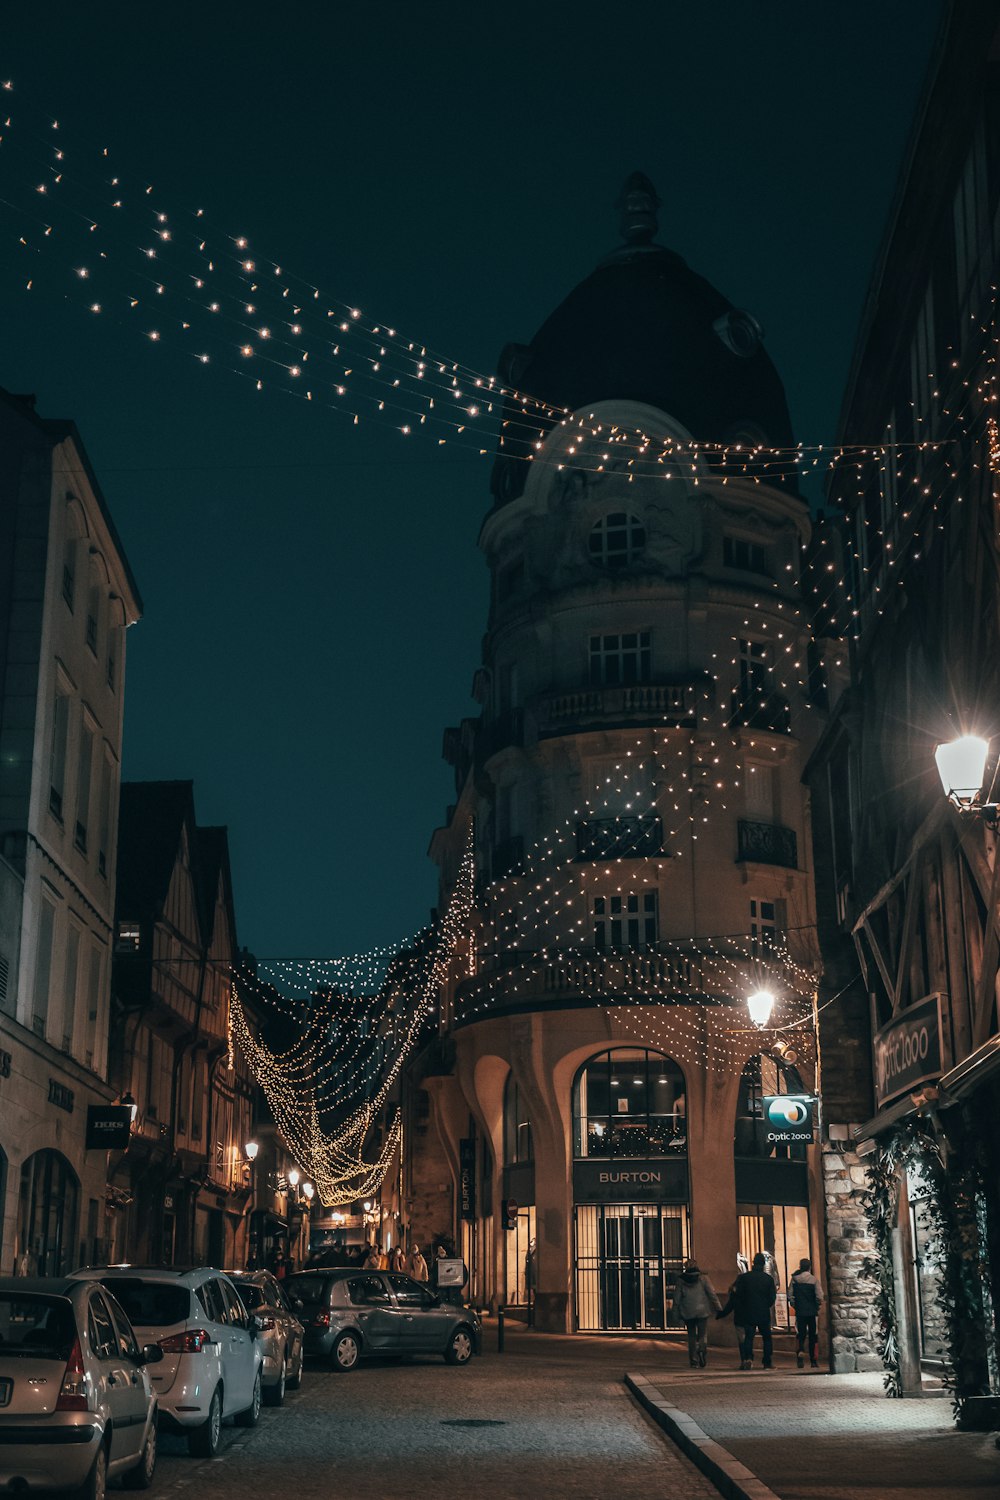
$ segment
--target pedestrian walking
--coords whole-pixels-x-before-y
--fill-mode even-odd
[[[378,1270],[383,1269],[383,1257],[379,1243],[377,1241],[370,1244],[363,1263],[363,1269],[368,1270]]]
[[[708,1276],[701,1272],[695,1260],[687,1260],[675,1286],[673,1309],[678,1318],[686,1324],[690,1367],[705,1367],[707,1363],[707,1325],[711,1315],[721,1313],[722,1305]]]
[[[408,1258],[403,1248],[402,1243],[399,1243],[392,1252],[390,1263],[390,1269],[395,1272],[405,1274],[408,1272]]]
[[[811,1367],[818,1368],[818,1345],[817,1322],[819,1308],[824,1299],[822,1288],[816,1276],[812,1274],[811,1259],[803,1257],[796,1272],[792,1275],[789,1288],[789,1299],[795,1314],[797,1342],[797,1366],[801,1369],[804,1365],[804,1349],[808,1346]]]
[[[767,1259],[760,1252],[754,1256],[751,1270],[738,1276],[730,1289],[727,1303],[715,1317],[722,1318],[732,1313],[736,1327],[740,1332],[740,1370],[747,1370],[753,1368],[753,1359],[755,1335],[759,1331],[762,1338],[763,1369],[771,1369],[773,1364],[773,1349],[771,1327],[771,1312],[776,1300],[775,1282],[765,1269]]]
[[[408,1273],[412,1279],[421,1282],[427,1282],[429,1278],[429,1272],[427,1262],[420,1250],[419,1245],[415,1243],[412,1247],[409,1259]]]

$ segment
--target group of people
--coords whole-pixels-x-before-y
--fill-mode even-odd
[[[365,1270],[388,1270],[408,1275],[416,1281],[428,1282],[430,1278],[428,1264],[417,1243],[413,1244],[408,1253],[400,1243],[390,1252],[383,1250],[380,1242],[374,1241],[368,1245],[362,1264]]]
[[[693,1260],[688,1260],[677,1282],[673,1304],[675,1313],[686,1324],[690,1365],[703,1368],[707,1362],[707,1330],[710,1316],[720,1319],[732,1314],[739,1334],[740,1370],[752,1370],[756,1333],[761,1335],[763,1368],[770,1369],[773,1363],[772,1314],[777,1294],[776,1279],[768,1272],[765,1254],[757,1253],[750,1269],[740,1274],[729,1289],[727,1303],[723,1306],[709,1279]],[[812,1368],[818,1367],[817,1316],[824,1296],[819,1281],[812,1272],[811,1260],[803,1257],[789,1285],[789,1302],[795,1314],[797,1342],[797,1367],[804,1368],[806,1347]]]

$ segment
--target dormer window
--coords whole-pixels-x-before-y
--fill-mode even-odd
[[[617,512],[602,517],[592,528],[589,538],[589,551],[591,559],[595,564],[610,569],[622,568],[635,561],[645,551],[646,541],[645,528],[638,518],[629,513]]]

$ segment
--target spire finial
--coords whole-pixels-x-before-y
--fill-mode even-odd
[[[652,242],[658,230],[657,211],[661,202],[651,181],[645,174],[636,171],[629,176],[616,203],[621,212],[620,225],[621,234],[626,243],[632,245],[644,245]]]

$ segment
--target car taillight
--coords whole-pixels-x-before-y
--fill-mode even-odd
[[[77,1337],[72,1347],[65,1371],[56,1405],[56,1410],[65,1411],[88,1411],[88,1401],[86,1393],[86,1375],[80,1342]]]
[[[210,1335],[206,1330],[196,1329],[161,1338],[157,1342],[164,1353],[200,1353],[212,1340]]]
[[[312,1321],[313,1326],[323,1328],[329,1327],[330,1321],[330,1316],[329,1312],[319,1312]]]

